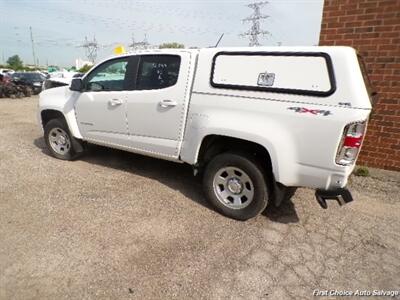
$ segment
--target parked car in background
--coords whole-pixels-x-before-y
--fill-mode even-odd
[[[15,84],[20,85],[25,85],[30,86],[33,91],[34,94],[38,94],[42,91],[42,87],[43,83],[46,80],[45,76],[38,72],[17,72],[13,74],[12,75],[12,79]]]
[[[7,74],[11,75],[11,74],[15,73],[15,71],[11,69],[0,69],[0,74],[4,74],[3,75]]]
[[[81,73],[71,72],[53,72],[55,73],[50,73],[49,77],[44,81],[43,86],[43,90],[64,86],[69,86],[73,78],[81,77],[85,74]]]
[[[0,98],[13,98],[30,97],[32,94],[32,90],[30,86],[23,84],[15,84],[12,80],[9,74],[4,74],[0,73]]]
[[[12,80],[11,79],[7,74],[0,73],[0,83],[4,83],[2,84],[8,83]]]

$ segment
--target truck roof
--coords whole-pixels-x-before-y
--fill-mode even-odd
[[[259,47],[217,47],[197,48],[193,49],[189,48],[176,48],[154,49],[150,49],[129,51],[123,54],[117,55],[112,55],[104,60],[120,57],[141,54],[155,54],[170,53],[189,52],[193,53],[210,52],[326,52],[330,53],[335,52],[352,52],[356,51],[352,48],[347,46],[263,46]]]

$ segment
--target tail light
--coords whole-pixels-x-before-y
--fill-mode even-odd
[[[360,149],[364,136],[366,128],[366,120],[361,122],[357,122],[349,124],[345,127],[340,145],[339,146],[338,151],[336,157],[336,162],[337,164],[346,166],[354,163],[356,159]]]

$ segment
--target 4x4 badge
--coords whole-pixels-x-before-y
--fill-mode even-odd
[[[331,111],[327,110],[314,109],[310,109],[302,107],[290,107],[287,109],[300,113],[309,113],[315,115],[320,115],[327,116],[332,114]]]

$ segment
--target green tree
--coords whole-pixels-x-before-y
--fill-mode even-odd
[[[86,64],[77,71],[80,73],[85,73],[89,71],[92,67],[93,66],[89,65]]]
[[[23,62],[18,55],[15,55],[8,58],[7,63],[12,69],[18,70],[23,68]]]
[[[167,48],[182,48],[186,47],[182,44],[175,42],[167,42],[169,43],[164,43],[160,45],[159,46],[160,49]]]

